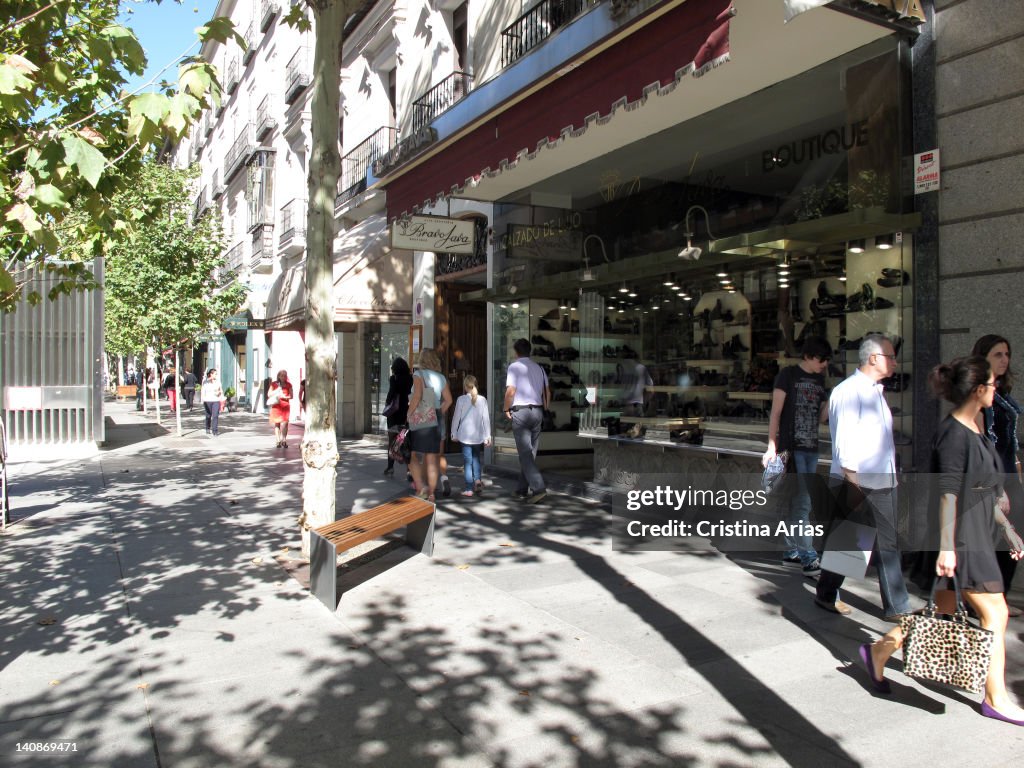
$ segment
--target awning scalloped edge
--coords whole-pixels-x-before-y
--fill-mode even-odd
[[[705,63],[699,68],[692,62],[676,70],[673,81],[665,85],[656,81],[644,87],[639,98],[630,102],[626,95],[613,102],[605,116],[596,111],[585,117],[581,126],[577,128],[572,125],[562,128],[557,138],[542,138],[532,151],[528,148],[521,148],[512,160],[504,159],[499,162],[497,169],[486,167],[476,176],[466,178],[462,184],[453,184],[447,193],[441,192],[413,207],[413,213],[441,202],[447,197],[459,197],[477,184],[481,178],[494,179],[506,171],[515,168],[520,162],[534,160],[544,149],[551,149],[568,140],[582,136],[593,125],[602,126],[608,123],[618,111],[629,112],[640,108],[652,97],[661,97],[672,93],[687,76],[699,77],[731,60],[728,52]],[[406,215],[410,211],[405,211],[400,215]]]

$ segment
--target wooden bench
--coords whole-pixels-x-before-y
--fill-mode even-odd
[[[411,546],[428,556],[432,556],[435,505],[417,497],[400,497],[365,511],[353,514],[335,522],[310,531],[310,591],[334,612],[338,605],[336,556],[341,552],[405,527],[405,540]]]
[[[120,402],[124,402],[128,400],[135,400],[137,389],[135,385],[118,385],[116,389],[116,399]]]

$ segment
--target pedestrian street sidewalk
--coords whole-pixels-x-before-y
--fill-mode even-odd
[[[555,492],[537,506],[511,500],[512,483],[498,477],[482,499],[461,500],[457,464],[451,474],[457,497],[439,503],[433,559],[389,544],[343,568],[341,601],[333,613],[306,591],[296,523],[301,497],[300,425],[294,425],[287,450],[276,449],[267,417],[240,412],[223,415],[220,438],[204,438],[201,413],[183,414],[184,435],[135,412],[133,404],[107,403],[108,443],[103,449],[70,456],[13,451],[11,471],[14,522],[0,540],[0,760],[4,766],[282,766],[466,766],[932,766],[961,754],[969,765],[1012,765],[1024,758],[1024,730],[979,717],[976,697],[922,685],[889,664],[893,696],[875,696],[856,658],[857,646],[885,632],[875,582],[851,583],[843,594],[854,615],[837,617],[812,605],[813,582],[768,556],[726,557],[701,539],[684,551],[613,551],[606,506]],[[337,513],[366,509],[407,490],[401,472],[384,477],[384,447],[371,441],[343,442],[337,480]],[[1013,691],[1024,700],[1024,622],[1010,620],[1008,671]]]

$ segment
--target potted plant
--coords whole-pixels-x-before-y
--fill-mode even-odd
[[[226,402],[226,407],[229,412],[233,412],[237,409],[236,395],[236,391],[234,387],[229,387],[224,390],[224,395]]]

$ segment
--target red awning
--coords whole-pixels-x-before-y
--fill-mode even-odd
[[[528,153],[585,129],[591,121],[606,119],[614,109],[632,109],[643,101],[651,88],[671,88],[688,75],[699,75],[729,59],[729,21],[734,14],[732,0],[689,0],[643,28],[642,33],[631,35],[501,113],[419,165],[391,181],[386,180],[388,218],[411,212],[445,195],[460,191],[473,180],[514,161],[524,151]]]

